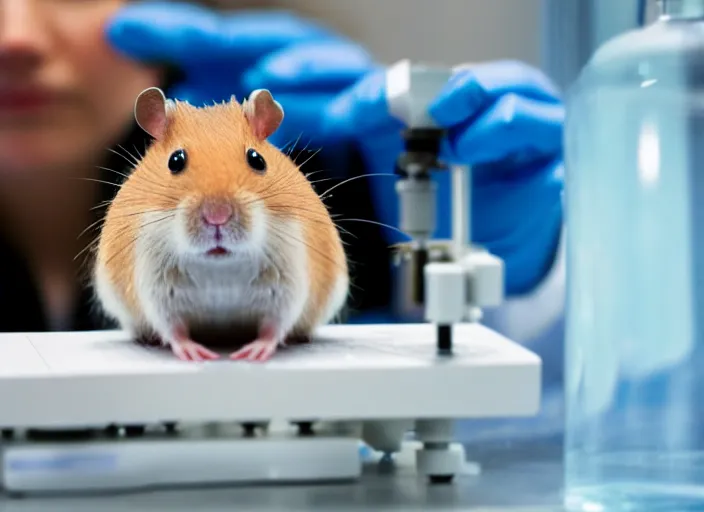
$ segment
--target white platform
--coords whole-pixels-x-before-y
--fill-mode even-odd
[[[337,325],[324,327],[312,344],[287,347],[266,364],[222,360],[206,363],[180,362],[170,352],[138,346],[119,331],[100,332],[0,335],[0,427],[62,427],[168,421],[244,421],[277,418],[309,420],[420,418],[467,418],[535,415],[539,409],[541,362],[536,355],[481,325],[469,324],[455,327],[455,355],[450,358],[435,356],[435,329],[429,324],[405,325]]]
[[[7,491],[24,493],[41,492],[74,492],[120,490],[132,490],[163,487],[242,483],[287,483],[357,479],[361,473],[360,442],[351,438],[318,436],[309,438],[299,438],[283,435],[246,439],[236,435],[229,436],[200,436],[148,437],[126,440],[98,440],[83,442],[10,442],[2,449],[2,464],[0,472],[2,487]]]
[[[16,429],[17,439],[0,443],[0,482],[7,491],[24,492],[130,489],[145,486],[353,479],[360,475],[359,438],[379,449],[388,450],[400,441],[406,428],[413,428],[424,449],[415,452],[418,473],[441,477],[460,474],[464,455],[452,448],[451,419],[534,415],[539,409],[541,362],[537,356],[478,324],[456,326],[454,356],[436,356],[433,326],[417,325],[327,326],[311,344],[289,347],[264,364],[224,360],[206,363],[180,362],[169,351],[140,347],[117,331],[58,334],[18,334],[0,336],[0,426]],[[30,441],[22,435],[23,428],[65,428],[94,426],[156,424],[166,421],[180,423],[178,435],[159,433],[133,438],[100,436],[80,441]],[[255,438],[243,438],[239,422],[272,420],[281,426]],[[313,437],[300,437],[287,423],[296,420],[323,420],[333,431],[320,428]],[[343,432],[334,429],[349,422],[362,430]]]

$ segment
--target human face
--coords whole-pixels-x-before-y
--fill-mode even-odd
[[[106,148],[119,141],[132,119],[134,102],[140,91],[159,82],[159,72],[123,58],[110,47],[104,35],[104,25],[112,14],[128,0],[0,0],[0,177],[10,173],[23,176],[37,176],[44,172],[56,172],[60,169],[72,169],[76,173],[81,166],[94,165],[96,159],[106,154]]]

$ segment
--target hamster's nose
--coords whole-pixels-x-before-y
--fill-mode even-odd
[[[218,226],[224,225],[232,218],[234,211],[231,203],[224,201],[205,201],[201,207],[201,214],[204,222],[209,225]]]

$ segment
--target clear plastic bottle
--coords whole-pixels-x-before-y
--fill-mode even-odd
[[[565,145],[568,273],[566,364],[565,508],[571,511],[599,512],[626,511],[642,512],[704,510],[704,0],[661,1],[659,18],[648,26],[608,41],[592,57],[568,97]]]

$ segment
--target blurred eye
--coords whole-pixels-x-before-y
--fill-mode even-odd
[[[267,165],[265,160],[255,149],[249,148],[246,154],[247,162],[250,167],[257,172],[262,173],[266,171]]]
[[[169,159],[168,163],[168,167],[172,174],[178,174],[184,171],[186,167],[187,163],[187,156],[185,150],[179,149],[172,153]]]

